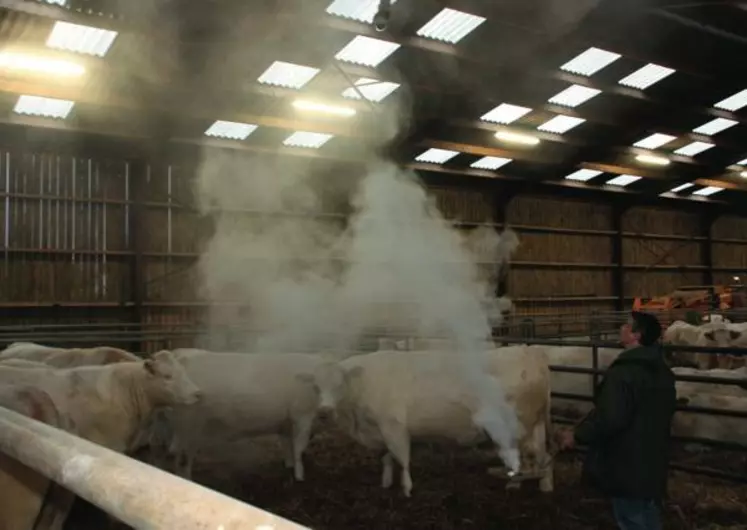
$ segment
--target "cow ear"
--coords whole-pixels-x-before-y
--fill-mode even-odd
[[[690,401],[690,399],[686,397],[678,397],[676,403],[677,401],[677,405],[688,405]]]
[[[144,362],[144,367],[146,371],[152,375],[156,374],[155,362],[151,359],[146,359]]]
[[[704,335],[708,340],[714,340],[714,333],[711,331],[707,332],[705,332]]]
[[[741,336],[741,332],[739,331],[731,330],[730,333],[730,337],[732,340],[736,340],[737,339]]]

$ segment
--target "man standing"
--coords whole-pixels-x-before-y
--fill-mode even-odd
[[[614,515],[620,530],[657,530],[661,529],[659,505],[666,493],[670,450],[670,427],[676,404],[675,376],[665,362],[658,344],[662,332],[660,324],[654,315],[633,311],[630,319],[621,329],[621,341],[625,349],[609,367],[599,387],[594,410],[574,429],[559,432],[559,447],[567,450],[578,444],[589,446],[584,466],[584,475],[600,491],[611,497]]]

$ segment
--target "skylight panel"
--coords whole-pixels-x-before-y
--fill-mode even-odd
[[[418,36],[446,42],[450,44],[455,44],[461,40],[467,35],[473,31],[486,20],[486,18],[448,8],[445,8],[416,32]]]
[[[594,47],[591,47],[568,62],[562,65],[559,69],[575,74],[585,76],[590,76],[607,66],[622,56],[619,54]]]
[[[738,124],[738,121],[722,118],[716,118],[694,129],[693,132],[705,135],[713,135],[723,131]]]
[[[633,144],[634,147],[638,147],[646,149],[656,149],[676,139],[676,136],[658,133],[655,133],[651,135],[640,140]]]
[[[714,104],[714,108],[715,107],[730,111],[736,111],[747,105],[747,88],[741,91]]]
[[[453,158],[460,153],[457,151],[447,150],[434,148],[430,148],[419,155],[415,158],[415,161],[436,164],[442,164]]]
[[[640,90],[644,90],[656,83],[661,81],[676,71],[675,70],[652,63],[649,63],[620,80],[619,84]]]
[[[298,131],[292,134],[283,141],[283,145],[290,147],[298,147],[314,149],[320,148],[333,138],[332,134]]]
[[[538,130],[558,134],[562,134],[576,127],[586,121],[585,119],[570,116],[558,115],[537,127]]]
[[[70,113],[74,105],[74,101],[27,95],[21,95],[16,104],[13,111],[19,114],[24,114],[49,118],[66,119]]]
[[[747,165],[747,158],[746,158],[742,160],[736,163],[739,165]]]
[[[381,81],[374,79],[364,77],[359,79],[354,83],[357,88],[349,87],[342,92],[342,96],[351,99],[361,99],[361,94],[369,101],[378,103],[382,101],[389,95],[399,88],[400,84],[392,82]]]
[[[342,61],[369,67],[375,68],[401,46],[399,44],[364,36],[358,35],[340,51],[335,55],[335,59]]]
[[[512,161],[514,159],[500,157],[486,156],[472,163],[470,167],[477,169],[496,170],[504,166]]]
[[[483,115],[480,119],[484,121],[507,125],[519,119],[531,111],[531,108],[523,107],[506,103],[502,103],[487,113]]]
[[[609,180],[605,183],[608,185],[623,187],[642,179],[642,177],[633,175],[623,174]]]
[[[574,84],[552,97],[548,101],[549,103],[573,108],[578,106],[601,93],[601,90]]]
[[[244,140],[259,127],[256,125],[236,122],[217,120],[203,133],[207,136],[235,140]]]
[[[337,16],[362,22],[372,23],[375,15],[378,11],[379,7],[379,0],[335,0],[327,7],[326,12],[331,15]],[[391,0],[390,5],[395,4],[397,0]]]
[[[701,153],[715,146],[714,144],[703,142],[696,141],[679,148],[673,152],[677,154],[691,157]]]
[[[67,2],[67,0],[42,0],[45,2],[49,4],[57,5],[61,6],[65,6]]]
[[[259,83],[276,86],[294,89],[300,89],[313,79],[320,71],[321,69],[279,61],[276,61],[261,74],[257,80]]]
[[[46,46],[55,49],[88,55],[103,57],[107,53],[117,36],[117,32],[83,25],[68,23],[70,22],[57,21],[54,26],[46,42]]]
[[[694,186],[694,184],[692,183],[684,183],[671,189],[670,192],[675,193],[681,192]]]
[[[724,188],[712,186],[707,186],[692,193],[692,195],[702,196],[706,197],[720,192],[724,190]]]
[[[587,169],[580,169],[564,177],[564,179],[569,180],[584,182],[586,182],[598,176],[603,173],[602,171]]]

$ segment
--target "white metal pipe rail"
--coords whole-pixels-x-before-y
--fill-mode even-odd
[[[125,523],[138,530],[305,530],[309,529],[275,515],[180,478],[7,409],[0,407],[0,450],[10,456],[49,478]]]

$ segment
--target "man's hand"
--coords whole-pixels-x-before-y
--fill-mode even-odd
[[[572,429],[568,428],[564,428],[556,431],[556,441],[560,450],[569,450],[575,448],[575,442],[574,433]]]

